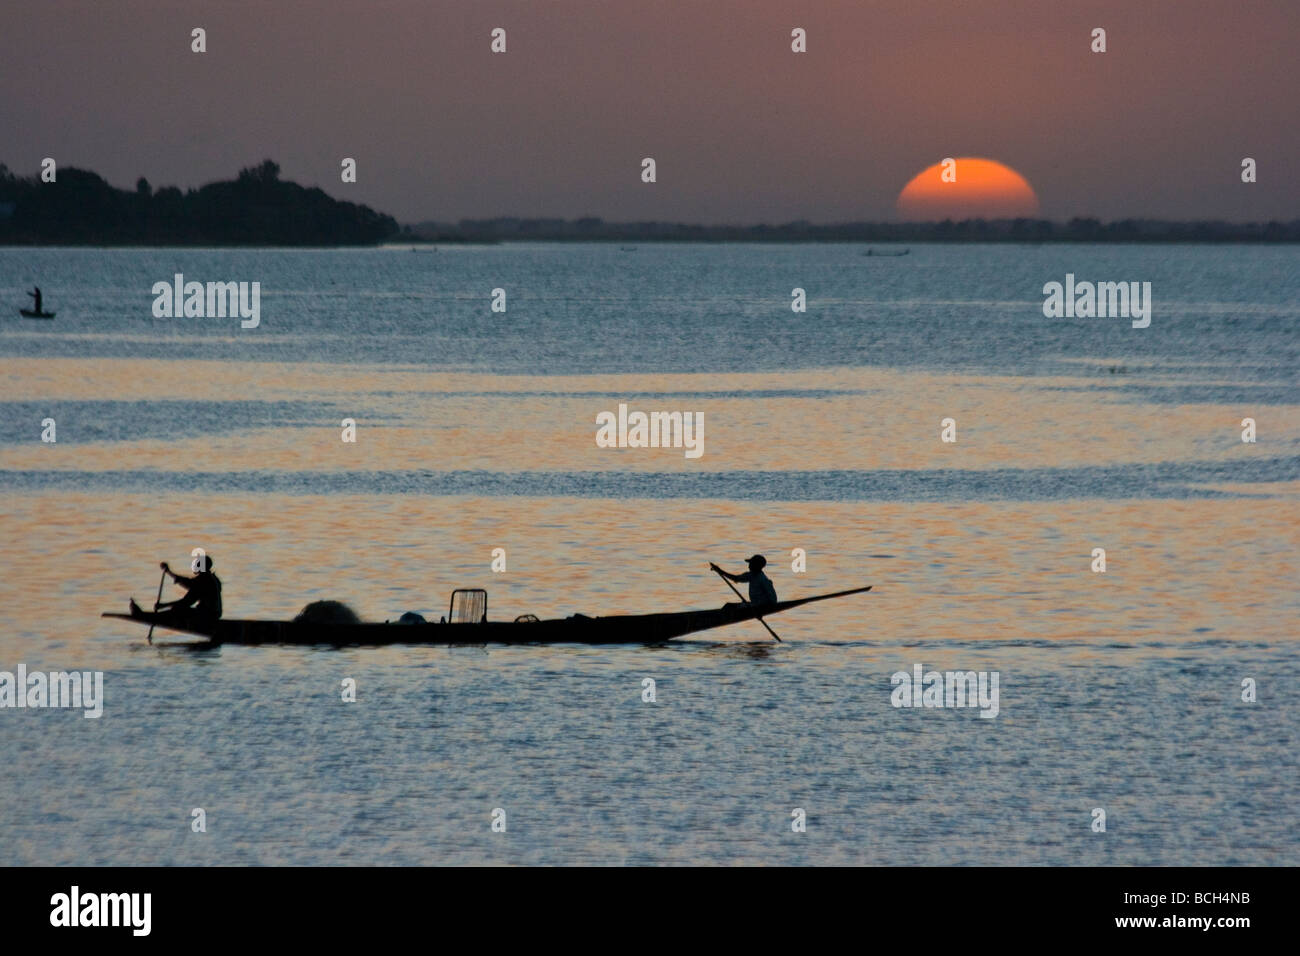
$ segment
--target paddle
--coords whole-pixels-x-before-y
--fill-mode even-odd
[[[723,573],[721,569],[715,564],[710,564],[711,569],[715,571],[743,603],[749,604],[750,602],[746,600]],[[779,642],[784,642],[776,633],[761,617],[755,619]]]
[[[157,597],[155,603],[154,610],[155,614],[161,601],[161,596],[167,572],[165,563],[160,566],[164,569],[161,577]],[[152,644],[152,633],[155,625],[152,622],[147,637],[148,643]]]

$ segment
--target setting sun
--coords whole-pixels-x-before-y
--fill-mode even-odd
[[[1012,218],[1035,216],[1039,213],[1038,197],[1026,179],[1014,170],[1000,162],[979,158],[962,157],[937,163],[918,174],[900,192],[896,204],[900,217],[910,221]]]

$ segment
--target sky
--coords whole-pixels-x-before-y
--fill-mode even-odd
[[[144,175],[155,186],[196,187],[272,157],[288,178],[413,222],[506,215],[725,223],[896,220],[895,199],[910,178],[945,157],[987,157],[1009,165],[1033,184],[1044,217],[1288,220],[1300,217],[1300,54],[1300,0],[579,0],[220,0],[43,0],[0,3],[0,161],[22,175],[36,173],[42,158],[94,170],[122,188]],[[357,159],[357,183],[340,182],[342,158]],[[207,30],[207,53],[190,52],[192,28]],[[808,53],[790,51],[793,28],[806,29]],[[491,53],[491,30],[506,29],[507,53]],[[1244,157],[1258,162],[1257,183],[1240,182]],[[642,158],[656,160],[657,183],[641,182]],[[1095,26],[1107,31],[1107,53],[1090,51]]]

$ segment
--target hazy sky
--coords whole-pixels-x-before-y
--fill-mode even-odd
[[[1300,218],[1300,0],[427,0],[227,0],[201,4],[168,0],[5,0],[0,6],[0,161],[19,173],[34,173],[42,157],[88,168],[127,188],[142,174],[155,185],[197,186],[269,157],[281,163],[284,176],[391,213],[402,221],[514,215],[745,223],[802,219],[824,222],[894,218],[894,198],[912,175],[947,156],[984,156],[1011,165],[1033,184],[1049,219],[1078,215],[1255,220]],[[358,184],[341,184],[338,164],[345,155],[358,159]],[[1258,183],[1240,183],[1240,161],[1249,155],[1258,161]],[[649,155],[658,163],[658,183],[640,182],[640,160]],[[207,53],[190,53],[190,29],[207,28]],[[808,30],[808,53],[789,51],[794,26]],[[490,53],[490,31],[507,29],[508,53]],[[1106,28],[1108,53],[1090,52],[1092,28]]]

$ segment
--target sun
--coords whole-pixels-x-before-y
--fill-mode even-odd
[[[984,158],[961,157],[934,164],[909,181],[897,198],[896,207],[901,218],[907,221],[961,220],[978,218],[995,219],[1037,216],[1039,209],[1038,197],[1029,182],[1019,173],[1002,163]],[[949,170],[946,180],[943,174]]]

